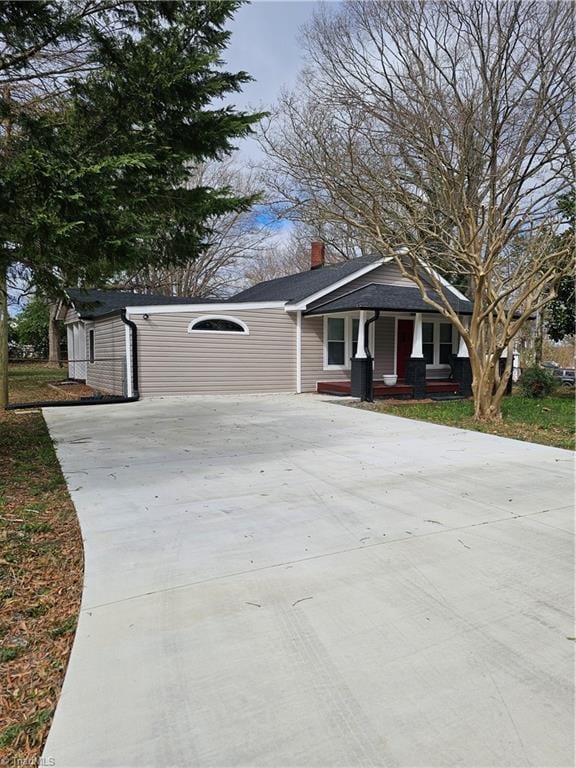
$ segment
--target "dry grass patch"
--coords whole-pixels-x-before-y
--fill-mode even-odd
[[[41,412],[10,412],[0,414],[0,542],[0,712],[0,757],[7,765],[39,759],[60,691],[73,638],[80,604],[83,569],[82,543],[75,511]],[[34,391],[34,384],[29,381],[28,392]]]
[[[73,400],[98,394],[92,387],[76,382],[66,382],[67,374],[67,368],[52,364],[40,362],[30,362],[23,361],[11,363],[9,367],[9,403],[21,403],[41,401]]]

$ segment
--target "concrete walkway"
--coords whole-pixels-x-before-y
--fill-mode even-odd
[[[573,759],[573,532],[572,455],[566,451],[356,410],[309,396],[162,399],[124,405],[45,410],[47,420],[81,521],[86,553],[85,589],[79,625],[64,687],[44,754],[58,766],[187,766],[353,767],[360,766],[570,766]]]

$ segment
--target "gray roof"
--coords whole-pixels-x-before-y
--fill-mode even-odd
[[[370,310],[376,309],[394,311],[423,312],[434,312],[433,308],[423,300],[417,287],[405,287],[371,283],[332,300],[329,300],[309,311],[304,314],[321,314],[365,309]],[[470,301],[461,299],[447,289],[445,294],[451,306],[459,313],[465,315],[472,314],[473,306]],[[428,291],[428,297],[442,305],[441,297],[435,291]]]
[[[68,288],[66,292],[81,319],[91,319],[117,312],[129,306],[211,303],[214,300],[202,298],[187,298],[146,293],[136,293],[125,291],[86,289]]]
[[[289,302],[301,300],[337,282],[374,262],[378,261],[383,257],[377,256],[367,256],[350,260],[339,264],[327,266],[263,282],[241,292],[232,297],[231,301],[285,301]]]

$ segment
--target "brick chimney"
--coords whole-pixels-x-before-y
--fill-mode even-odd
[[[323,267],[325,263],[325,244],[321,241],[313,241],[311,244],[311,270],[317,269]]]

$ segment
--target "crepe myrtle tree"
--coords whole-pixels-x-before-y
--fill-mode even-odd
[[[508,355],[504,376],[499,374],[499,361],[529,318],[554,298],[558,283],[573,267],[570,246],[558,236],[557,201],[574,179],[574,157],[569,128],[574,96],[571,86],[574,49],[571,3],[470,0],[379,2],[352,0],[346,4],[321,8],[304,33],[307,63],[295,92],[284,94],[261,139],[268,158],[263,174],[271,191],[293,215],[347,223],[374,252],[393,257],[402,273],[418,287],[425,302],[455,325],[467,349],[472,371],[476,420],[501,420],[501,403],[513,358]],[[475,306],[467,322],[450,303],[446,280],[463,286]]]

